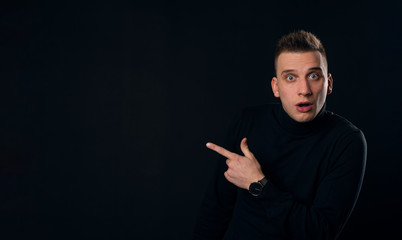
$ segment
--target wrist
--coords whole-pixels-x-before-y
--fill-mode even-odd
[[[261,179],[255,182],[252,182],[249,186],[249,192],[252,196],[256,197],[260,196],[266,184],[267,184],[268,180],[264,175]]]
[[[265,175],[261,173],[261,174],[256,175],[249,183],[249,185],[255,182],[257,182],[265,178],[266,176]]]

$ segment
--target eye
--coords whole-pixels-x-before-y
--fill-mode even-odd
[[[292,75],[288,75],[286,78],[287,80],[292,81],[296,78]]]
[[[319,75],[315,73],[312,73],[312,75],[311,73],[309,77],[311,77],[309,78],[315,80],[319,78]]]

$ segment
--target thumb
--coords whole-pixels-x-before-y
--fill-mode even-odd
[[[254,158],[254,156],[252,152],[250,150],[247,143],[247,138],[243,138],[240,145],[241,150],[245,156],[246,157],[252,159]]]

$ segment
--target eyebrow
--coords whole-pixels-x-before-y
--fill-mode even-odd
[[[322,69],[319,67],[314,67],[309,69],[310,71],[313,70],[318,70],[322,72]]]
[[[282,75],[285,73],[296,71],[293,69],[287,69],[289,70],[285,70],[281,72],[281,76]]]
[[[281,74],[282,75],[285,73],[293,72],[296,70],[292,69],[289,69],[282,71]],[[312,68],[307,69],[310,71],[313,70],[318,70],[322,72],[322,69],[319,67],[314,67]]]

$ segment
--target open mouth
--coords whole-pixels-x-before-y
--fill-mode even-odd
[[[298,111],[304,113],[309,112],[312,108],[312,103],[310,102],[301,102],[297,104],[296,107]]]
[[[306,107],[312,105],[312,103],[308,101],[304,101],[306,102],[299,102],[296,106],[302,107]]]
[[[296,106],[302,107],[306,107],[311,105],[311,103],[301,103]]]

